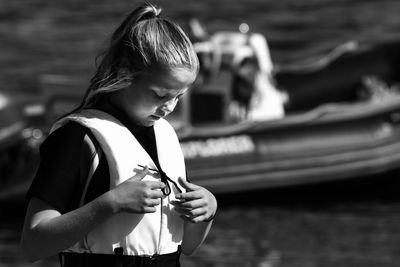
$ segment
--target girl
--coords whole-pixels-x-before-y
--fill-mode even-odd
[[[172,112],[179,99],[189,88],[194,81],[199,69],[198,59],[190,41],[179,26],[167,19],[159,17],[161,10],[150,4],[142,4],[130,13],[114,33],[80,106],[53,126],[51,133],[41,147],[41,162],[35,178],[28,193],[29,200],[21,241],[21,246],[28,259],[33,261],[59,253],[62,266],[180,266],[179,259],[180,251],[189,256],[203,242],[209,230],[217,208],[216,198],[209,191],[186,180],[184,161],[175,132],[164,117]]]

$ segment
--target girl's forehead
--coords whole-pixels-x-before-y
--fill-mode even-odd
[[[188,88],[194,81],[196,77],[196,73],[192,71],[185,68],[171,68],[173,69],[153,72],[145,76],[151,84],[152,83],[161,90],[168,90],[169,92],[174,91],[180,91],[185,88]]]
[[[183,94],[187,91],[189,87],[185,87],[177,89],[167,89],[160,87],[156,87],[152,89],[163,95],[178,95]]]

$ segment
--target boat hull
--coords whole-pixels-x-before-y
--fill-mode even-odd
[[[269,122],[240,125],[227,131],[221,131],[210,137],[211,129],[194,129],[192,134],[181,138],[182,149],[186,157],[187,170],[189,178],[195,183],[202,185],[216,193],[225,193],[319,183],[381,174],[400,168],[400,128],[399,124],[400,108],[400,98],[389,103],[364,103],[357,106],[347,105],[330,106],[306,114],[289,116],[282,120]]]

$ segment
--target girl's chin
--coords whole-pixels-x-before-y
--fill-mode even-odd
[[[150,116],[148,118],[140,120],[139,123],[141,125],[147,127],[153,126],[158,119],[159,121],[159,118],[158,117]]]
[[[154,123],[160,118],[153,116],[148,116],[146,117],[140,117],[142,118],[135,117],[131,117],[131,119],[136,125],[140,126],[149,127],[154,125]]]

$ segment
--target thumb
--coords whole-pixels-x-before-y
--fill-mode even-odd
[[[143,169],[135,169],[136,174],[131,178],[132,180],[141,181],[149,172],[149,168],[148,166],[144,166]]]
[[[178,180],[179,184],[185,189],[188,191],[194,191],[198,189],[199,187],[200,189],[200,187],[194,184],[189,182],[185,179],[181,177],[179,177]]]

